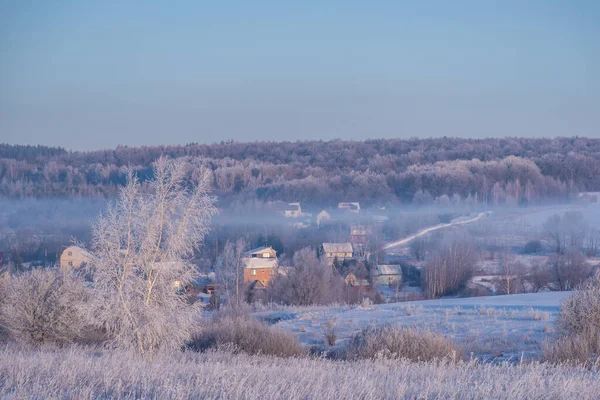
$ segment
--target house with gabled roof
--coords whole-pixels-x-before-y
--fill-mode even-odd
[[[266,286],[275,273],[278,264],[277,251],[270,246],[263,246],[246,251],[243,255],[242,262],[244,266],[244,284],[256,286],[255,280],[258,281],[261,285]]]
[[[373,284],[378,285],[391,285],[389,286],[397,285],[402,283],[402,270],[400,265],[377,265],[373,271],[372,278]]]
[[[353,258],[353,248],[351,243],[323,243],[321,247],[321,254],[328,259],[329,262],[333,262],[334,258],[340,261]]]
[[[73,245],[66,248],[61,254],[59,262],[61,268],[68,269],[76,269],[80,268],[85,265],[91,261],[93,257],[91,253],[82,248],[78,246]]]
[[[284,216],[290,218],[298,218],[302,216],[302,210],[299,202],[295,202],[297,203],[289,203],[285,206],[284,211]]]

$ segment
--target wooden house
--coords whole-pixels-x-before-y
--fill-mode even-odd
[[[400,265],[377,265],[373,272],[372,279],[373,284],[378,285],[388,285],[393,286],[398,285],[402,283],[402,270]]]
[[[90,253],[80,247],[76,246],[68,246],[62,253],[60,257],[60,267],[67,269],[80,268],[91,261],[93,257]]]
[[[353,258],[353,248],[351,243],[323,243],[321,251],[322,255],[326,257],[332,263],[334,259],[338,259],[340,261]]]

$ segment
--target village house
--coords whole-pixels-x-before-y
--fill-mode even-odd
[[[327,211],[323,210],[317,214],[316,219],[316,223],[318,227],[327,222],[331,221],[331,215]]]
[[[288,203],[284,210],[284,216],[288,218],[298,218],[302,216],[302,210],[300,204],[301,203]]]
[[[365,244],[368,242],[368,238],[371,233],[371,229],[369,227],[360,225],[352,225],[350,229],[349,242],[353,244]]]
[[[385,285],[394,286],[402,284],[402,270],[400,265],[377,265],[373,273],[372,277],[372,281],[374,285]]]
[[[258,248],[250,250],[244,253],[242,260],[244,267],[244,284],[249,285],[252,287],[262,286],[266,287],[273,276],[274,276],[278,261],[277,260],[276,251],[271,247],[262,246]]]
[[[370,285],[367,279],[358,279],[354,273],[350,272],[351,273],[348,273],[344,279],[346,286],[354,287],[355,286],[368,286]]]
[[[321,250],[322,255],[326,257],[329,262],[333,262],[335,258],[339,261],[343,261],[347,259],[353,259],[353,248],[351,243],[323,243]]]
[[[360,204],[357,202],[340,202],[338,205],[338,209],[342,210],[346,210],[351,212],[358,213],[360,212]]]
[[[93,257],[90,253],[80,247],[76,246],[68,246],[62,253],[60,257],[60,267],[66,269],[76,269],[80,268],[91,261]]]

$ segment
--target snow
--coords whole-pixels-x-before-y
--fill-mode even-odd
[[[257,312],[255,316],[291,333],[308,346],[324,346],[323,328],[330,320],[336,325],[338,332],[338,346],[343,344],[350,337],[365,327],[382,324],[396,324],[406,326],[413,326],[441,333],[451,338],[473,357],[503,359],[533,358],[539,355],[543,340],[551,338],[554,331],[554,323],[562,300],[570,293],[566,292],[549,292],[543,293],[463,298],[448,298],[377,305],[368,304],[349,306],[287,308],[277,311]]]

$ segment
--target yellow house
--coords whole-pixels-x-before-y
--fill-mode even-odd
[[[80,247],[76,246],[68,246],[62,253],[60,257],[60,267],[70,269],[75,268],[79,268],[90,261],[93,256],[88,252]]]

